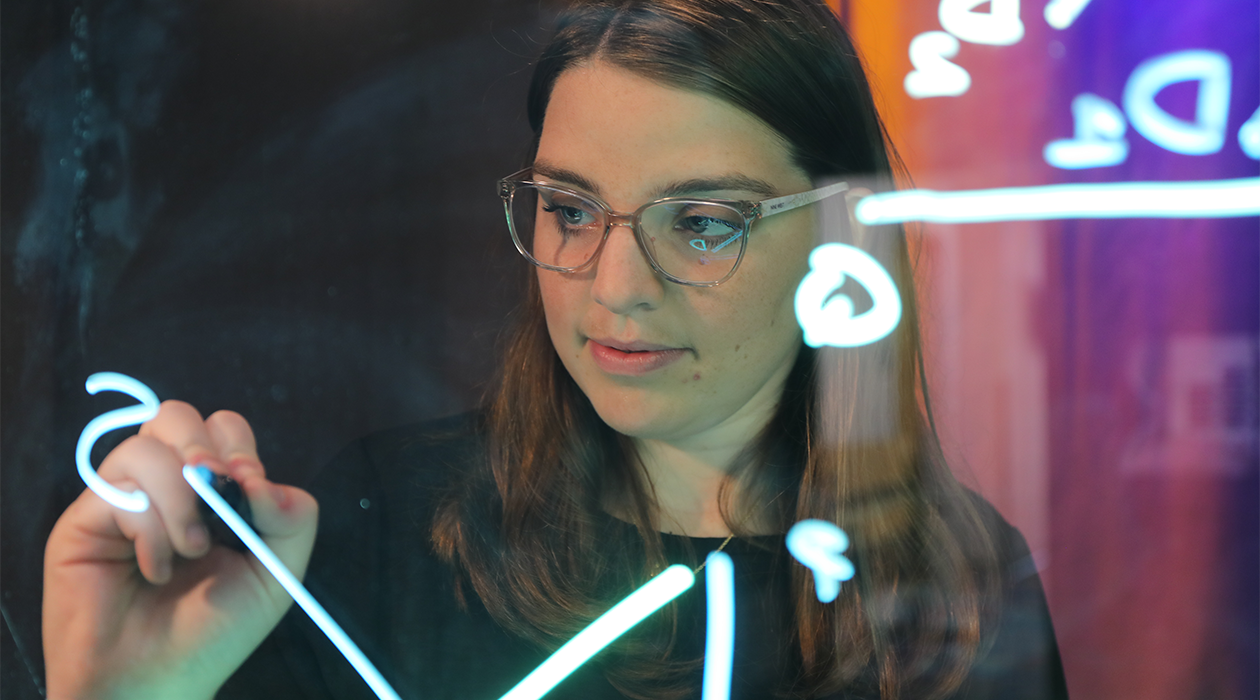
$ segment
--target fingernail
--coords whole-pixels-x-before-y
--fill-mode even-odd
[[[273,500],[280,509],[284,509],[287,508],[288,502],[287,492],[283,487],[277,484],[271,484],[269,487],[269,493]]]
[[[189,548],[198,553],[202,552],[209,547],[209,535],[205,526],[200,523],[193,523],[188,526],[186,530],[186,541]]]

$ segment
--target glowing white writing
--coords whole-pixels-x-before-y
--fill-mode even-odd
[[[1245,154],[1251,158],[1260,160],[1260,108],[1240,127],[1238,134],[1238,140],[1241,147]]]
[[[940,31],[931,31],[916,36],[909,44],[909,56],[914,69],[904,78],[904,87],[907,94],[915,98],[942,96],[957,96],[967,92],[972,82],[967,70],[948,60],[958,53],[960,44],[953,35]]]
[[[806,342],[810,346],[856,347],[876,342],[891,333],[900,321],[902,310],[901,299],[894,281],[878,261],[861,249],[843,243],[830,243],[816,247],[809,256],[810,272],[802,279],[795,296],[795,312]],[[848,295],[836,292],[850,278],[865,287],[873,301],[872,308],[859,315],[854,315],[854,302]]]
[[[719,550],[709,554],[706,560],[707,625],[702,700],[729,700],[733,668],[735,607],[734,576],[734,566],[730,556]]]
[[[1063,184],[1035,187],[943,192],[928,190],[911,190],[870,195],[859,202],[855,210],[856,219],[868,225],[921,221],[947,223],[971,223],[1003,221],[1099,218],[1216,218],[1260,215],[1260,177],[1240,179],[1179,182],[1128,182],[1085,184]]]
[[[111,431],[143,423],[156,416],[160,406],[158,398],[150,388],[128,376],[111,372],[103,372],[90,375],[86,382],[86,390],[93,395],[101,391],[115,391],[125,393],[140,401],[139,405],[113,410],[96,417],[85,426],[78,440],[75,457],[78,470],[87,487],[111,505],[130,512],[143,512],[149,508],[149,496],[140,489],[127,493],[100,478],[90,463],[91,450],[100,437]]]
[[[1055,167],[1067,169],[1077,169],[1109,166],[1119,164],[1127,158],[1129,150],[1128,142],[1123,139],[1127,126],[1124,116],[1112,102],[1093,94],[1085,93],[1074,98],[1071,106],[1075,125],[1074,138],[1053,141],[1045,146],[1044,155],[1046,162]]]
[[[1125,87],[1123,103],[1134,129],[1151,141],[1170,151],[1192,155],[1204,155],[1218,152],[1223,146],[1230,99],[1231,69],[1229,59],[1218,51],[1190,50],[1160,56],[1145,61],[1134,70]],[[1155,96],[1168,85],[1191,80],[1199,80],[1195,121],[1189,122],[1173,117],[1155,103]]]
[[[690,569],[681,565],[672,565],[615,605],[572,638],[501,698],[501,700],[538,700],[584,663],[622,634],[673,599],[692,587],[696,578]]]
[[[838,597],[842,581],[851,579],[855,572],[852,562],[842,554],[850,546],[847,534],[835,524],[820,520],[810,519],[798,522],[789,531],[786,542],[789,552],[802,564],[812,570],[819,602],[830,603]]]
[[[977,44],[1000,45],[1013,45],[1024,37],[1024,26],[1019,16],[1020,0],[942,0],[937,11],[942,28],[962,40]],[[973,12],[975,8],[984,4],[991,6],[988,13]]]
[[[1158,146],[1176,153],[1191,155],[1209,155],[1220,151],[1224,145],[1230,101],[1231,66],[1227,57],[1219,52],[1200,50],[1187,50],[1155,57],[1138,65],[1128,79],[1123,96],[1124,111],[1136,131]],[[1075,139],[1052,141],[1044,150],[1045,161],[1054,167],[1075,169],[1116,165],[1128,156],[1128,144],[1122,138],[1126,128],[1124,116],[1112,103],[1096,95],[1082,94],[1073,101],[1072,108],[1075,125]],[[1187,81],[1198,81],[1194,121],[1188,121],[1174,117],[1156,103],[1155,98],[1166,87]],[[1244,152],[1255,159],[1259,128],[1250,121],[1239,130],[1238,142]]]
[[[1044,18],[1051,27],[1062,30],[1072,25],[1083,10],[1090,4],[1091,0],[1051,0],[1044,9]]]

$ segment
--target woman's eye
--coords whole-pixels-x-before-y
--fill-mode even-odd
[[[577,207],[554,204],[542,207],[544,211],[550,213],[555,213],[561,224],[567,227],[579,227],[588,226],[593,223],[594,218],[589,212]]]
[[[690,216],[682,219],[679,223],[679,227],[692,233],[713,236],[724,236],[738,231],[739,226],[721,219],[707,216]]]

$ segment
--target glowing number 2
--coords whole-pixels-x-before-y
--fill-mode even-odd
[[[76,449],[76,463],[80,474],[87,486],[104,500],[118,508],[132,512],[144,512],[149,507],[149,499],[146,493],[140,490],[125,492],[110,484],[98,475],[91,465],[90,458],[91,450],[100,437],[111,431],[143,423],[155,417],[161,404],[154,392],[142,383],[128,376],[111,372],[103,372],[90,375],[86,382],[86,389],[91,395],[105,390],[125,393],[140,401],[139,405],[113,410],[94,418],[82,431]]]
[[[960,47],[958,40],[947,32],[931,31],[916,36],[910,43],[909,56],[914,69],[904,78],[904,87],[908,95],[914,98],[961,95],[970,88],[971,77],[965,69],[947,60],[956,55]]]

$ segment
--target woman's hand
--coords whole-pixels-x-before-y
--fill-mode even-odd
[[[199,498],[182,477],[183,464],[203,464],[238,481],[248,499],[256,530],[297,578],[303,577],[316,534],[317,504],[306,491],[267,482],[250,426],[238,413],[219,411],[205,420],[187,403],[166,401],[155,418],[110,453],[97,471],[103,478],[126,491],[142,488],[152,501],[146,512],[133,513],[114,508],[88,489],[60,516],[46,546],[43,612],[43,634],[49,698],[209,698],[269,633],[293,601],[253,555],[212,544],[198,511]]]

